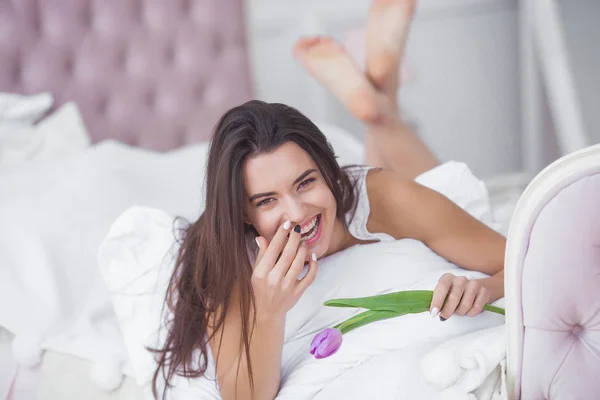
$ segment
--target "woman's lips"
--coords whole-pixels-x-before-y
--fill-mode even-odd
[[[316,243],[319,239],[321,235],[322,229],[322,216],[320,213],[317,217],[316,227],[312,230],[316,229],[316,231],[310,239],[302,239],[304,240],[306,245],[310,246]]]

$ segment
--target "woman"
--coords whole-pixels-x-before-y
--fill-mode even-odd
[[[414,182],[413,178],[438,164],[434,156],[399,119],[395,100],[398,83],[398,67],[415,4],[407,0],[376,0],[369,11],[366,74],[361,73],[340,46],[326,38],[301,39],[295,46],[295,56],[367,126],[366,163],[380,168],[363,167],[341,170],[327,140],[314,124],[297,111],[284,105],[253,101],[228,111],[216,126],[208,157],[206,209],[199,219],[188,228],[179,253],[167,300],[173,315],[165,346],[159,350],[159,365],[154,378],[155,397],[158,376],[162,373],[168,383],[175,373],[194,378],[203,375],[207,365],[195,370],[190,366],[199,348],[205,361],[210,355],[216,362],[217,380],[223,399],[242,398],[273,399],[278,391],[286,314],[317,276],[317,260],[355,245],[377,241],[376,232],[393,239],[412,238],[420,240],[440,255],[462,267],[487,273],[490,278],[471,280],[449,274],[443,275],[434,291],[431,314],[444,320],[454,314],[476,316],[486,304],[503,297],[504,238],[475,219],[443,196]],[[359,227],[351,218],[356,207],[371,207],[366,223]],[[368,194],[368,200],[358,198],[359,186]],[[306,262],[309,270],[302,277]]]

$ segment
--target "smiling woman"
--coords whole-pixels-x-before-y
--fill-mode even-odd
[[[158,349],[159,365],[154,380],[155,387],[161,368],[169,380],[182,369],[184,376],[194,377],[203,375],[207,367],[206,363],[195,370],[186,369],[195,350],[199,348],[206,361],[209,347],[216,356],[217,375],[223,397],[231,397],[236,390],[251,393],[254,382],[261,382],[255,393],[275,394],[279,384],[279,373],[285,316],[316,276],[317,259],[360,242],[347,231],[347,217],[352,215],[357,199],[351,174],[338,165],[332,147],[319,129],[298,111],[285,105],[252,101],[226,112],[217,125],[210,145],[206,175],[206,207],[201,217],[189,227],[178,256],[167,299],[173,318],[164,348]],[[304,277],[299,278],[307,262],[310,268]],[[251,368],[256,363],[262,366],[258,370]],[[240,342],[244,348],[243,352],[238,351]]]
[[[206,371],[209,354],[213,355],[222,398],[235,398],[237,393],[253,394],[258,398],[274,398],[279,388],[286,316],[316,277],[318,259],[360,244],[408,238],[420,240],[443,257],[463,267],[497,276],[476,280],[446,274],[440,278],[431,302],[431,314],[446,319],[454,314],[475,316],[483,310],[483,306],[503,296],[502,278],[504,238],[474,218],[443,195],[393,172],[367,166],[340,167],[324,134],[307,118],[293,108],[283,105],[252,101],[229,110],[217,124],[209,150],[206,174],[206,207],[200,218],[188,228],[178,255],[167,298],[172,317],[164,347],[158,350],[159,364],[154,381],[155,386],[161,370],[169,381],[175,374],[191,377],[202,376]],[[196,370],[189,367],[196,349],[201,350],[203,363]],[[353,218],[357,209],[361,209],[361,218]]]
[[[335,95],[355,117],[366,125],[365,151],[367,166],[340,167],[330,144],[316,125],[295,109],[284,105],[252,101],[227,111],[216,125],[208,154],[205,210],[199,219],[189,226],[179,250],[166,301],[172,314],[164,346],[156,350],[158,365],[153,382],[155,397],[163,377],[168,386],[175,374],[190,378],[203,376],[213,359],[221,397],[225,399],[242,398],[272,399],[277,395],[280,385],[286,316],[316,278],[318,259],[343,251],[354,245],[408,238],[419,240],[442,257],[462,267],[492,275],[486,279],[471,280],[448,273],[441,277],[432,297],[430,314],[445,320],[455,314],[474,316],[482,312],[483,306],[503,296],[504,238],[470,215],[443,195],[413,181],[415,177],[439,165],[435,157],[402,120],[396,107],[397,73],[414,5],[411,0],[374,0],[369,17],[370,40],[367,44],[370,56],[366,72],[360,71],[342,47],[329,38],[300,38],[294,49],[295,55],[315,77]]]
[[[280,224],[287,221],[300,226],[301,242],[319,257],[326,256],[333,242],[338,246],[345,241],[345,228],[337,216],[337,207],[334,195],[312,157],[292,140],[266,154],[258,154],[249,158],[244,164],[244,186],[250,197],[245,211],[248,223],[270,243]]]

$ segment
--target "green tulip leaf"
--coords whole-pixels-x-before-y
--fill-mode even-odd
[[[374,322],[404,315],[404,314],[392,311],[386,311],[388,310],[381,311],[371,310],[367,310],[367,311],[360,313],[333,327],[340,330],[344,334],[352,330],[368,324]]]
[[[372,310],[398,312],[403,314],[424,312],[428,310],[430,306],[432,297],[432,291],[420,291],[406,291],[389,293],[381,295],[358,298],[347,298],[333,299],[325,302],[324,305],[334,307],[349,307],[362,308]]]

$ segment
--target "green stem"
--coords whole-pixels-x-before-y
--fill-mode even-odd
[[[333,327],[338,329],[344,334],[362,326],[378,321],[400,316],[406,314],[392,311],[387,311],[367,310],[352,317],[343,322],[338,324]]]
[[[499,307],[486,304],[487,305],[484,305],[483,309],[488,311],[503,315],[505,315],[505,309]]]

